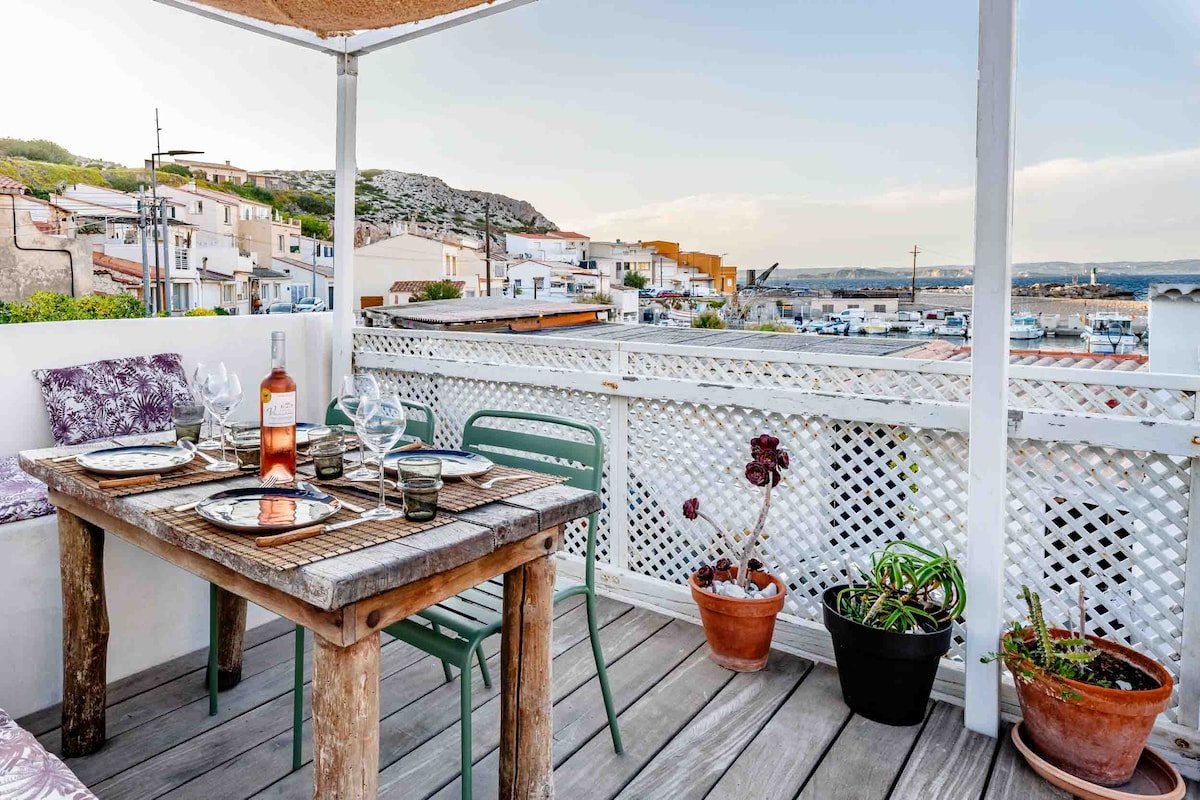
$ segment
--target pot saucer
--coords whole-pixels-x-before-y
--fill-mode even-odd
[[[1011,737],[1015,746],[1035,772],[1052,784],[1083,800],[1179,800],[1184,797],[1186,785],[1178,771],[1162,757],[1148,747],[1144,749],[1133,776],[1126,784],[1114,787],[1107,787],[1092,783],[1075,776],[1049,763],[1039,756],[1022,736],[1023,725],[1019,723],[1012,727]]]

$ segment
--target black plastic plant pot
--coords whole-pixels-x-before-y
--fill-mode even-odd
[[[844,700],[853,711],[871,720],[890,725],[906,726],[920,723],[924,718],[940,660],[950,648],[952,634],[950,622],[929,633],[900,633],[881,630],[848,619],[836,611],[838,594],[845,585],[829,588],[823,595],[823,621],[832,638],[836,662]]]

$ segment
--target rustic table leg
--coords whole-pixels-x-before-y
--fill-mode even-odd
[[[551,635],[555,570],[553,556],[544,556],[506,573],[504,581],[501,657],[501,702],[500,797],[504,800],[546,800],[553,797],[551,661]]]
[[[314,799],[319,800],[375,800],[378,788],[380,644],[379,633],[374,633],[353,644],[341,647],[315,635],[312,704],[314,748]]]
[[[235,687],[241,681],[244,649],[244,637],[246,626],[247,604],[246,599],[218,587],[218,648],[218,688],[223,691]]]
[[[99,749],[105,741],[106,663],[109,632],[103,573],[104,531],[69,512],[59,509],[58,515],[61,582],[63,606],[63,688],[61,744],[63,755],[70,757],[87,755]]]

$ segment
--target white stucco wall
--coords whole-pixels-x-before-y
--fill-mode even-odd
[[[40,393],[31,369],[66,366],[110,357],[179,351],[189,375],[198,361],[221,360],[242,378],[249,399],[231,417],[250,420],[257,414],[254,387],[269,370],[270,331],[287,332],[289,370],[300,386],[302,420],[320,420],[328,400],[331,314],[318,314],[66,322],[0,326],[0,381],[6,388],[7,425],[0,427],[0,455],[53,444]],[[4,567],[4,584],[17,590],[5,592],[5,612],[0,618],[0,706],[16,717],[58,702],[61,697],[61,607],[56,519],[52,516],[0,527],[0,562]],[[207,583],[109,535],[106,540],[105,575],[111,629],[107,678],[115,680],[207,645],[208,594]],[[252,606],[248,625],[259,625],[273,618],[268,612]]]

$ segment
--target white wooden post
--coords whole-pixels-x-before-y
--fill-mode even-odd
[[[1008,407],[1008,362],[1011,278],[1011,216],[1012,212],[1017,18],[1017,0],[980,0],[974,291],[971,372],[968,545],[966,579],[968,592],[966,657],[965,720],[968,729],[996,737],[999,724],[999,666],[980,663],[980,657],[996,649],[1002,626],[1002,608]]]
[[[333,396],[337,395],[342,377],[351,371],[352,335],[354,320],[354,244],[355,238],[356,128],[358,57],[353,54],[340,54],[334,57],[337,63],[337,81],[334,246],[334,292],[331,391]]]
[[[1200,457],[1193,457],[1190,461],[1189,470],[1190,474],[1187,543],[1186,548],[1184,599],[1182,614],[1181,659],[1179,672],[1177,722],[1189,728],[1200,728]],[[1193,419],[1200,420],[1200,391],[1193,398]]]
[[[611,563],[617,568],[626,569],[628,565],[629,508],[628,463],[629,438],[628,433],[628,418],[629,398],[622,394],[609,397],[612,437],[607,444],[609,479],[609,534]],[[620,342],[616,342],[613,354],[613,382],[619,384],[627,371],[628,355],[623,349]]]

